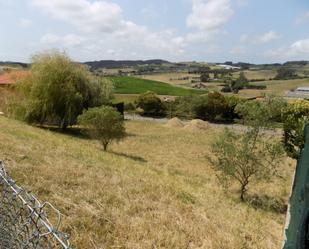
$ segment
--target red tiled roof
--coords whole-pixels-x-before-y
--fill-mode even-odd
[[[1,74],[0,75],[0,85],[8,85],[16,83],[17,81],[26,77],[29,76],[30,72],[28,71],[12,71],[12,72]]]

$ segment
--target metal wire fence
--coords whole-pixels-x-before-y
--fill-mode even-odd
[[[4,163],[0,160],[0,249],[72,249],[69,244],[67,235],[58,231],[61,220],[61,213],[48,202],[42,203],[34,196],[26,191],[21,187],[17,185],[15,181],[8,175],[5,169]],[[51,211],[57,218],[57,225],[53,226],[49,219],[48,214],[52,213],[47,211]]]

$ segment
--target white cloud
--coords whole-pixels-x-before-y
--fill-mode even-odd
[[[64,36],[60,36],[53,34],[46,34],[42,36],[40,40],[41,44],[46,45],[58,45],[64,47],[76,47],[81,45],[85,40],[86,39],[78,35],[70,34]]]
[[[99,47],[98,42],[100,40],[110,40],[110,44],[119,44],[132,50],[132,47],[137,50],[145,49],[153,53],[154,51],[164,53],[177,54],[182,53],[184,44],[184,39],[176,36],[172,33],[168,31],[154,32],[150,31],[147,27],[137,24],[129,20],[125,20],[122,15],[122,8],[117,4],[105,1],[73,0],[52,0],[32,0],[32,4],[40,8],[54,18],[64,21],[74,26],[79,32],[84,33],[89,37],[94,44],[92,46],[86,45],[88,50],[91,48],[96,49]],[[68,36],[66,40],[61,39],[68,45],[74,43],[75,39],[69,39]],[[42,40],[55,40],[53,36],[47,36]]]
[[[295,23],[298,24],[306,23],[309,22],[309,11],[308,11],[296,19]]]
[[[260,44],[267,43],[268,43],[279,38],[279,35],[275,32],[273,31],[269,31],[269,32],[263,34],[259,36],[257,36],[255,42]]]
[[[78,46],[81,51],[94,54],[97,58],[99,50],[101,55],[122,57],[124,58],[133,54],[144,58],[148,56],[152,58],[154,54],[158,57],[170,58],[174,59],[188,53],[193,43],[209,43],[220,34],[224,34],[223,27],[230,19],[234,13],[231,6],[231,0],[192,0],[192,11],[187,18],[187,26],[192,29],[186,34],[180,35],[174,30],[170,30],[152,31],[147,27],[125,19],[122,14],[122,10],[119,5],[106,0],[43,0],[31,0],[32,4],[57,20],[61,20],[75,27],[75,32],[80,35],[71,35],[61,36],[57,34],[46,34],[41,39],[41,44],[52,46],[61,46],[67,49]],[[145,8],[141,13],[148,14]],[[119,48],[123,48],[120,55]],[[83,37],[87,37],[86,43]],[[212,44],[208,44],[209,49]]]
[[[240,41],[243,42],[247,42],[249,39],[249,35],[245,34],[243,34],[242,36],[241,34]]]
[[[253,35],[243,34],[240,38],[240,42],[244,43],[261,44],[265,44],[275,40],[279,38],[280,37],[278,33],[274,31],[268,31],[268,32],[258,35]]]
[[[247,51],[245,47],[239,46],[235,46],[237,47],[233,47],[229,52],[231,54],[236,55],[245,54]]]
[[[222,30],[223,26],[230,20],[234,13],[231,6],[231,0],[191,0],[192,4],[192,10],[186,20],[186,24],[188,28],[194,29],[194,31],[188,33],[185,37],[187,43],[202,43],[209,42],[219,35],[224,33]]]
[[[121,28],[126,23],[122,20],[121,13],[122,11],[119,5],[110,2],[102,1],[96,1],[92,2],[85,0],[41,0],[32,0],[32,4],[40,8],[47,13],[53,16],[54,18],[66,21],[74,26],[78,29],[85,32],[112,32],[113,30]]]
[[[243,7],[249,5],[249,0],[236,0],[236,3],[239,5],[237,6]]]
[[[155,10],[152,6],[147,7],[143,8],[142,7],[141,14],[142,14],[144,18],[150,19],[154,19],[159,17],[159,13],[156,11]]]
[[[267,51],[265,54],[266,58],[267,57],[278,59],[278,58],[287,60],[298,59],[302,59],[309,56],[309,38],[307,39],[305,39],[299,40],[290,45],[291,46],[282,47],[276,50]]]
[[[26,18],[23,18],[19,20],[19,26],[25,28],[30,27],[32,25],[32,21]]]
[[[233,16],[234,12],[231,7],[231,0],[192,0],[192,13],[188,16],[187,21],[187,26],[191,28],[195,28],[200,30],[207,31],[215,30],[221,28],[224,24],[228,22],[232,16]]]

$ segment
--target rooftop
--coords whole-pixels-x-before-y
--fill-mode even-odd
[[[29,71],[21,71],[13,70],[15,71],[8,72],[1,74],[0,75],[0,85],[10,85],[15,83],[19,80],[26,77],[30,74]]]

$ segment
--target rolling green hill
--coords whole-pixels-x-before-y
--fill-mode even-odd
[[[196,94],[202,94],[206,92],[206,91],[194,89],[190,89],[174,86],[169,84],[156,81],[149,80],[131,77],[123,76],[121,77],[109,77],[114,82],[115,86],[115,93],[120,94],[139,94],[143,93],[147,91],[152,91],[160,95],[182,96]]]

